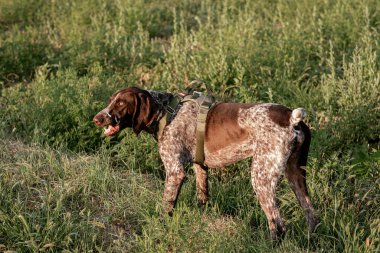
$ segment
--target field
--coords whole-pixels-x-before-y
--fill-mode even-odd
[[[76,0],[61,1],[51,0],[0,0],[0,251],[9,252],[380,252],[380,2],[376,0],[167,0]],[[101,138],[102,130],[95,127],[91,119],[106,103],[108,97],[118,89],[129,86],[168,91],[184,91],[191,81],[196,79],[204,80],[220,100],[240,102],[276,102],[293,108],[303,107],[308,111],[307,123],[312,129],[312,141],[307,170],[309,192],[321,221],[315,231],[309,233],[303,213],[286,179],[278,186],[278,203],[287,227],[287,233],[282,243],[275,247],[270,240],[266,218],[259,205],[251,186],[249,173],[250,161],[243,161],[229,167],[210,171],[210,202],[205,208],[196,205],[194,173],[189,165],[186,181],[182,189],[174,216],[160,218],[161,203],[165,174],[154,139],[144,133],[137,137],[128,129],[113,138]]]

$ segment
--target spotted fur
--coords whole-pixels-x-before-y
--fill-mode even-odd
[[[313,230],[318,221],[308,194],[306,184],[306,173],[303,168],[306,164],[311,135],[309,129],[303,121],[306,114],[302,108],[293,110],[277,104],[251,104],[219,103],[211,109],[207,116],[205,134],[205,159],[204,164],[193,164],[196,177],[197,195],[199,203],[204,205],[208,200],[208,190],[207,175],[208,167],[217,168],[248,158],[252,158],[251,173],[252,185],[263,210],[267,217],[271,236],[275,239],[281,238],[285,231],[285,227],[276,204],[276,186],[281,176],[285,174],[300,204],[305,211],[305,215],[310,229]],[[183,182],[186,174],[184,168],[185,164],[194,161],[196,149],[196,131],[199,106],[195,101],[187,101],[180,105],[175,114],[159,136],[157,126],[172,96],[170,93],[148,92],[135,88],[127,88],[115,94],[106,108],[97,114],[94,118],[95,123],[100,126],[113,123],[106,116],[116,109],[111,106],[118,103],[114,99],[133,96],[149,103],[150,109],[146,112],[153,117],[148,117],[149,125],[133,121],[124,123],[128,127],[132,127],[137,134],[141,129],[136,129],[135,124],[142,125],[146,131],[154,135],[158,141],[159,152],[166,171],[165,187],[163,197],[163,201],[166,212],[172,214]],[[133,112],[120,116],[120,112],[113,112],[120,117],[122,123],[124,118],[130,121],[138,115],[142,119],[147,118],[141,116],[140,107],[145,108],[135,100],[134,105],[126,105],[133,107]]]

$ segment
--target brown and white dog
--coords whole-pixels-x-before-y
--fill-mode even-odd
[[[285,227],[276,204],[276,186],[282,174],[285,174],[298,200],[304,210],[310,230],[313,230],[318,222],[307,191],[305,169],[311,137],[310,130],[303,121],[306,114],[303,108],[292,110],[281,105],[268,103],[258,104],[219,103],[210,109],[206,121],[204,148],[205,159],[204,164],[194,164],[198,202],[205,204],[208,200],[207,167],[218,168],[248,158],[252,157],[251,174],[252,184],[262,208],[266,214],[272,238],[281,238],[285,231]],[[103,135],[111,136],[116,134],[123,129],[129,127],[137,134],[144,130],[153,135],[158,141],[159,152],[166,171],[165,189],[163,196],[163,201],[167,212],[171,214],[176,203],[180,189],[185,177],[185,164],[194,161],[196,146],[196,131],[199,106],[196,102],[190,100],[179,105],[176,111],[162,132],[158,133],[158,123],[165,113],[173,94],[143,90],[135,87],[128,87],[117,92],[109,99],[108,106],[97,114],[93,120],[97,126],[107,127]]]

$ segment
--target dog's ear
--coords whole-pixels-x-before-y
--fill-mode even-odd
[[[132,127],[137,136],[141,131],[146,129],[153,121],[154,120],[153,115],[154,114],[152,109],[151,97],[143,92],[138,92],[134,93],[135,102],[134,111],[132,119]]]

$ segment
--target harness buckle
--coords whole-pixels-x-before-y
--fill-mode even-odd
[[[196,99],[202,96],[202,92],[196,91],[194,91],[193,94],[192,98],[195,99]]]

